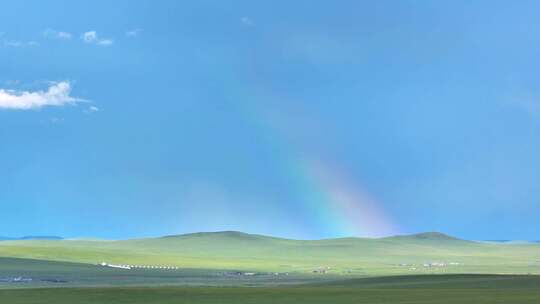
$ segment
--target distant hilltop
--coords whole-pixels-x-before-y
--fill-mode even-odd
[[[61,240],[65,239],[63,237],[55,236],[33,236],[13,237],[4,237],[0,236],[0,241],[6,241],[25,240]]]
[[[190,239],[203,238],[218,238],[238,240],[252,240],[275,239],[285,239],[281,238],[263,235],[246,233],[238,231],[217,231],[215,232],[199,232],[183,234],[162,236],[163,239],[170,239],[181,238],[186,239],[186,238]]]
[[[421,242],[475,242],[501,244],[540,243],[540,241],[504,240],[506,239],[496,240],[477,240],[475,241],[463,239],[440,232],[427,232],[412,234],[406,234],[375,238],[369,237],[339,237],[335,238],[303,240],[299,239],[292,239],[280,237],[248,233],[237,231],[214,231],[212,232],[199,232],[171,235],[167,235],[155,238],[157,240],[217,240],[240,241],[246,242],[251,241],[276,241],[280,240],[285,241],[314,241],[347,240],[380,240],[406,242],[412,241]],[[32,236],[14,237],[4,237],[0,236],[0,241],[8,241],[55,240],[68,240],[72,241],[83,240],[94,240],[99,241],[100,239],[85,238],[79,239],[66,239],[60,236],[38,235],[30,235]],[[147,240],[153,238],[137,238],[132,240]]]
[[[161,239],[190,239],[213,238],[220,239],[243,240],[292,240],[289,239],[256,234],[252,234],[236,231],[217,231],[215,232],[202,232],[165,236]],[[391,240],[414,240],[445,241],[466,241],[443,233],[437,232],[424,232],[424,233],[391,236],[387,237],[375,238],[372,239]],[[350,237],[348,238],[331,238],[325,240],[340,239],[370,239],[372,238],[356,237]]]
[[[439,232],[423,232],[425,233],[421,233],[406,235],[401,235],[393,236],[385,238],[386,239],[405,239],[430,240],[436,240],[457,241],[461,241],[463,240],[458,238]]]
[[[494,244],[505,244],[512,245],[527,244],[531,244],[540,243],[540,241],[536,241],[520,240],[486,240],[482,242]]]

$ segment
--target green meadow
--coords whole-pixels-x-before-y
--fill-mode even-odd
[[[375,239],[363,238],[346,238],[308,241],[284,239],[236,232],[216,232],[154,238],[115,241],[55,240],[23,241],[10,241],[0,242],[0,257],[7,257],[92,264],[103,262],[126,265],[155,266],[172,266],[187,269],[203,269],[248,271],[266,273],[272,272],[302,275],[338,276],[349,277],[457,273],[480,274],[540,274],[540,244],[504,244],[476,242],[461,240],[437,233],[431,233]]]
[[[33,304],[45,303],[68,304],[120,303],[143,304],[169,304],[196,303],[200,304],[255,303],[260,304],[269,303],[334,303],[339,304],[352,303],[359,304],[425,303],[436,304],[473,303],[477,304],[510,303],[514,304],[537,303],[540,299],[540,278],[536,276],[489,276],[467,275],[429,275],[418,277],[391,277],[350,280],[314,286],[308,285],[292,287],[233,287],[190,287],[86,288],[65,288],[0,290],[0,303]]]
[[[540,303],[540,245],[531,243],[505,244],[465,241],[438,233],[431,233],[375,239],[349,238],[307,241],[285,239],[234,232],[217,232],[121,241],[85,240],[33,240],[0,242],[0,303],[22,304],[47,303],[112,303],[223,303],[418,303]],[[124,269],[100,266],[101,262],[120,265],[143,266],[147,268]]]

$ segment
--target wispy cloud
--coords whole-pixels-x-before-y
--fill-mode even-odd
[[[2,40],[0,43],[0,47],[11,47],[15,48],[32,47],[37,46],[40,44],[38,42],[31,40],[33,41],[21,40],[17,40],[9,39],[6,34],[5,32],[0,32],[0,38],[2,38]]]
[[[5,83],[5,85],[10,86],[15,86],[20,84],[21,82],[22,81],[16,79],[14,80],[7,80],[3,83]]]
[[[540,117],[540,96],[537,91],[524,91],[520,92],[513,92],[511,96],[503,101],[506,106],[510,106],[523,112],[535,117]]]
[[[97,44],[103,46],[108,46],[113,44],[113,40],[109,39],[105,39],[97,41]]]
[[[71,96],[71,84],[66,81],[60,82],[52,83],[46,91],[20,91],[0,89],[0,109],[13,110],[27,110],[38,109],[49,106],[62,106],[84,101],[83,99]]]
[[[64,118],[60,117],[53,117],[49,119],[49,122],[53,124],[58,124],[64,122]]]
[[[27,41],[9,40],[4,40],[2,45],[6,47],[14,47],[18,48],[27,47],[31,47],[39,45],[37,42],[33,41]]]
[[[42,32],[42,33],[45,38],[52,39],[67,40],[71,39],[73,35],[71,33],[63,31],[58,31],[51,29],[47,29]]]
[[[62,31],[57,33],[57,37],[61,39],[70,39],[72,38],[72,34],[68,32],[62,32]]]
[[[518,107],[532,115],[540,115],[540,101],[530,98],[524,98],[517,100],[517,99],[513,101],[513,104]]]
[[[96,31],[87,31],[81,35],[81,38],[85,43],[90,44],[94,44],[102,46],[109,46],[113,44],[114,42],[111,38],[101,39],[98,35]]]
[[[126,37],[133,38],[138,37],[142,31],[142,29],[136,29],[128,31],[125,33]]]
[[[86,114],[91,114],[99,112],[101,110],[98,107],[94,106],[89,106],[88,108],[83,111]]]
[[[240,19],[242,20],[240,20],[243,25],[250,26],[254,25],[254,21],[250,18],[245,16]]]

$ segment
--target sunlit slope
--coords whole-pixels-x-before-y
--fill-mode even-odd
[[[0,242],[0,256],[89,263],[105,261],[109,263],[164,266],[176,266],[194,268],[230,269],[279,272],[303,272],[324,271],[331,274],[373,275],[388,274],[459,273],[540,273],[540,245],[529,244],[517,245],[489,244],[461,240],[437,233],[428,233],[377,239],[355,238],[346,238],[310,241],[284,239],[233,232],[217,232],[215,233],[200,233],[158,238],[117,241],[26,241]]]

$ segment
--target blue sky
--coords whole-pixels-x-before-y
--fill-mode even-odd
[[[4,1],[0,10],[0,235],[56,234],[68,237],[84,236],[118,238],[219,230],[234,230],[300,238],[307,238],[440,231],[470,239],[538,239],[540,206],[540,92],[538,82],[540,43],[539,3],[535,1],[114,1],[46,1]]]

